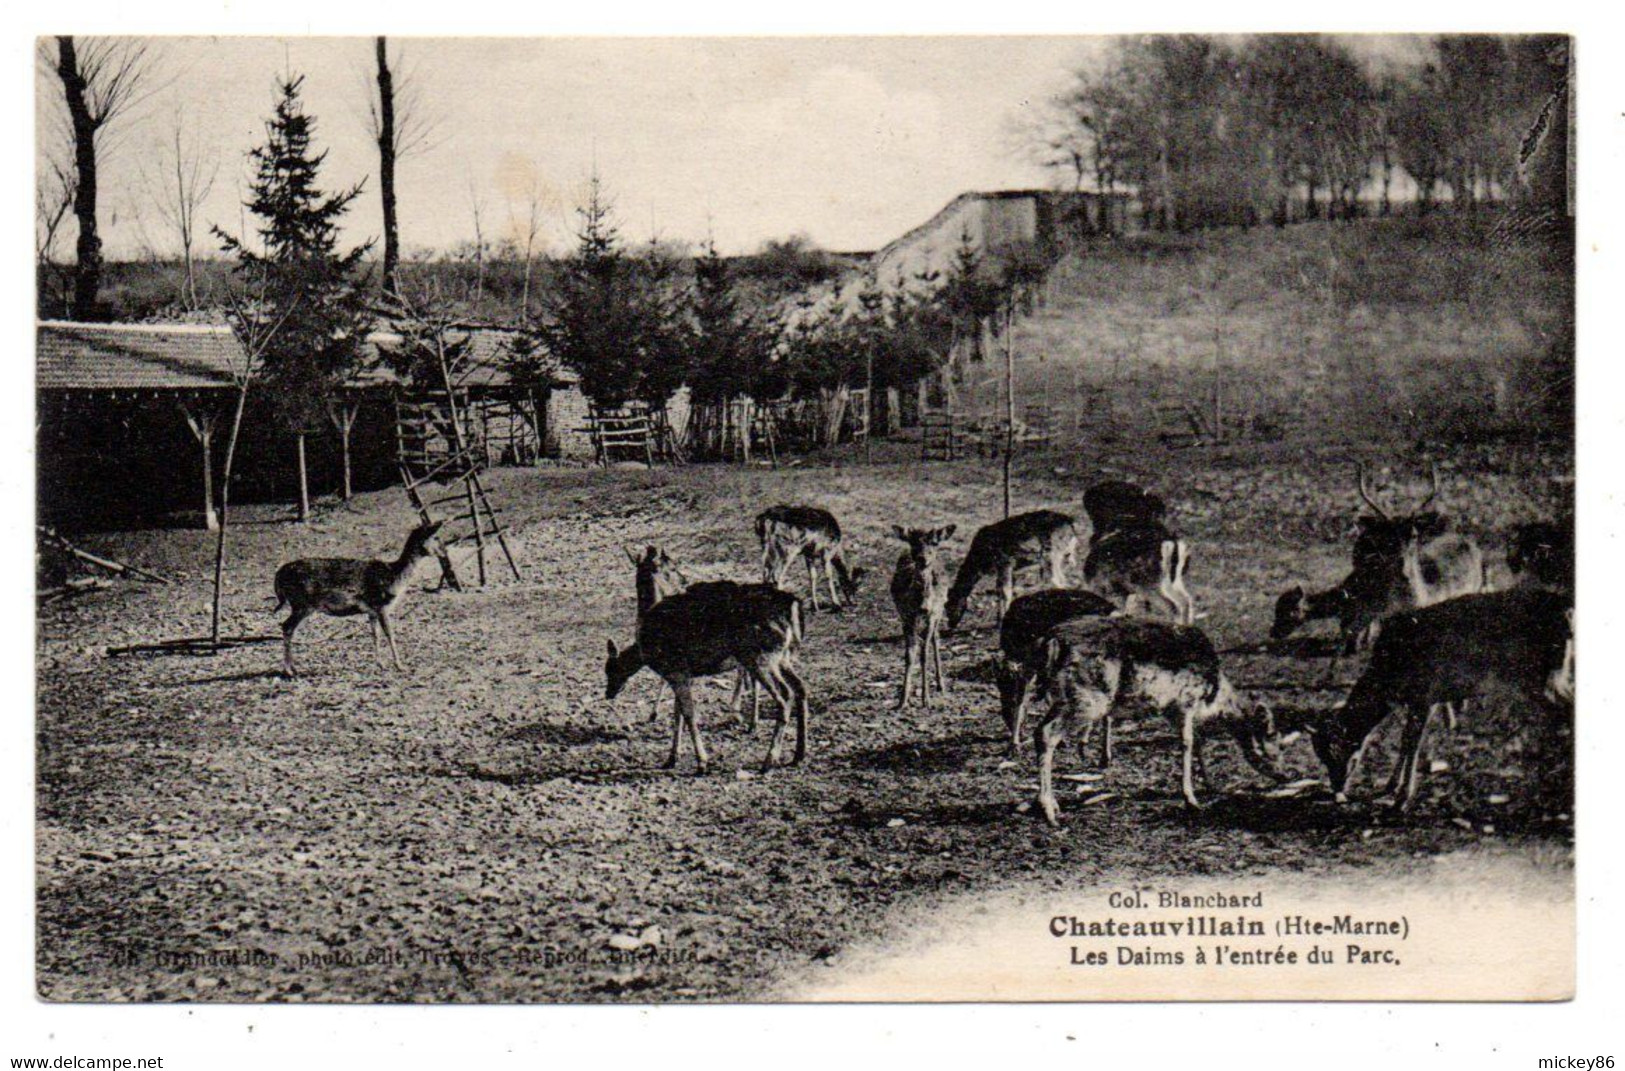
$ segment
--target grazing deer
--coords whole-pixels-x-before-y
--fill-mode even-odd
[[[1419,788],[1421,747],[1434,708],[1505,689],[1541,710],[1573,697],[1572,607],[1567,596],[1534,588],[1515,588],[1508,591],[1466,595],[1429,606],[1390,615],[1374,644],[1370,662],[1343,705],[1310,729],[1316,753],[1325,766],[1338,801],[1345,801],[1371,734],[1396,708],[1404,717],[1399,757],[1386,791],[1396,792],[1395,809],[1408,810]]]
[[[1212,643],[1200,629],[1147,618],[1112,616],[1079,618],[1059,624],[1041,639],[1045,654],[1039,680],[1051,703],[1034,736],[1039,765],[1039,806],[1046,822],[1059,825],[1052,773],[1054,753],[1075,721],[1081,720],[1087,728],[1126,707],[1144,706],[1167,715],[1179,734],[1183,750],[1181,791],[1188,806],[1199,809],[1192,772],[1199,772],[1205,786],[1212,790],[1202,752],[1206,737],[1221,727],[1230,733],[1251,765],[1274,780],[1285,779],[1278,766],[1279,739],[1269,707],[1244,702],[1224,675]]]
[[[1569,517],[1557,522],[1532,522],[1519,525],[1513,531],[1506,556],[1509,569],[1522,583],[1539,585],[1553,590],[1573,592],[1575,579],[1575,542],[1573,517]]]
[[[841,608],[855,597],[864,573],[862,567],[849,569],[843,555],[842,533],[836,518],[826,510],[806,506],[776,505],[758,515],[755,526],[762,552],[763,583],[783,586],[791,559],[798,553],[805,559],[809,581],[809,598],[815,611],[819,610],[818,593],[819,572],[824,576],[834,608]],[[839,578],[839,594],[835,586]]]
[[[1381,617],[1396,610],[1412,608],[1455,596],[1485,590],[1485,574],[1482,553],[1470,539],[1451,533],[1448,519],[1427,509],[1439,493],[1437,470],[1432,470],[1432,491],[1411,515],[1392,516],[1370,496],[1362,466],[1357,468],[1359,495],[1376,515],[1359,517],[1351,571],[1336,587],[1317,592],[1307,592],[1300,583],[1282,594],[1276,602],[1270,638],[1280,641],[1309,621],[1334,617],[1338,621],[1342,653],[1350,654],[1370,646],[1377,634]],[[1406,574],[1406,547],[1416,547],[1421,584]]]
[[[672,744],[664,768],[675,768],[685,727],[691,739],[700,774],[708,770],[708,759],[695,712],[691,686],[694,678],[717,675],[737,663],[779,704],[779,715],[765,763],[770,768],[779,761],[782,739],[792,713],[796,722],[796,742],[792,765],[804,761],[806,750],[807,690],[791,664],[803,634],[800,600],[770,585],[720,581],[697,583],[654,604],[640,622],[635,642],[623,651],[607,640],[606,699],[613,700],[635,672],[648,665],[670,685],[675,697]]]
[[[1131,526],[1166,523],[1167,505],[1161,497],[1127,481],[1109,480],[1092,485],[1083,494],[1083,505],[1092,525],[1091,542],[1108,532]]]
[[[1060,512],[1041,510],[1015,515],[979,529],[974,536],[969,549],[957,572],[947,598],[944,621],[948,632],[958,629],[972,591],[985,576],[997,576],[1000,621],[1015,596],[1015,575],[1018,570],[1047,566],[1049,587],[1067,587],[1066,565],[1076,561],[1077,537],[1074,518]]]
[[[997,668],[1001,716],[1009,736],[1008,754],[1015,758],[1020,748],[1028,687],[1042,666],[1045,650],[1042,641],[1049,632],[1061,623],[1079,618],[1108,616],[1118,610],[1116,604],[1102,596],[1085,590],[1057,588],[1028,593],[1015,599],[1005,613],[1000,630],[1001,655]],[[1108,718],[1102,726],[1103,734],[1101,766],[1109,765],[1111,760],[1111,724]]]
[[[1108,532],[1092,542],[1084,567],[1084,587],[1116,601],[1128,612],[1157,616],[1167,615],[1180,624],[1193,624],[1196,617],[1194,601],[1184,582],[1190,555],[1189,543],[1176,537],[1161,523],[1135,525]]]
[[[933,529],[906,528],[894,525],[893,534],[909,546],[899,558],[889,588],[901,622],[904,651],[904,675],[896,707],[900,710],[906,705],[917,667],[919,671],[921,704],[929,709],[931,682],[934,676],[938,694],[946,694],[946,687],[941,664],[939,634],[944,614],[946,588],[936,548],[954,535],[956,524]]]
[[[622,548],[634,568],[639,624],[656,603],[689,588],[689,581],[672,559],[663,549],[650,545],[641,556],[629,548]],[[760,688],[755,681],[751,680],[751,707],[748,715],[743,713],[742,697],[748,674],[741,667],[736,677],[729,708],[739,712],[745,729],[754,731],[759,719]],[[658,696],[651,704],[649,721],[655,721],[659,715]]]
[[[441,551],[436,536],[444,521],[418,525],[409,535],[400,556],[392,562],[365,559],[323,558],[301,559],[282,565],[275,574],[274,587],[278,600],[274,613],[286,605],[292,609],[282,625],[284,640],[284,673],[288,678],[298,677],[293,655],[294,636],[300,624],[314,612],[343,617],[367,614],[372,632],[375,656],[382,667],[383,661],[379,643],[380,630],[387,642],[396,671],[404,671],[394,636],[391,614],[408,588],[417,563]]]
[[[1091,522],[1090,548],[1084,564],[1084,587],[1118,602],[1125,610],[1159,616],[1164,612],[1183,625],[1195,621],[1195,605],[1184,583],[1189,559],[1189,546],[1166,527],[1166,505],[1162,498],[1126,481],[1113,480],[1093,485],[1084,492],[1083,503]]]

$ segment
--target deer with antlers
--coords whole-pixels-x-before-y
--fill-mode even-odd
[[[1409,514],[1392,514],[1371,495],[1363,466],[1357,466],[1357,493],[1373,513],[1359,516],[1350,572],[1336,587],[1309,593],[1300,583],[1278,597],[1270,637],[1281,640],[1309,621],[1334,617],[1338,621],[1342,652],[1348,654],[1369,647],[1376,637],[1383,616],[1396,610],[1426,605],[1461,595],[1482,591],[1487,585],[1482,552],[1470,538],[1451,532],[1449,519],[1430,509],[1440,492],[1437,467],[1431,469],[1431,491]],[[1414,544],[1414,564],[1407,572],[1406,552]]]

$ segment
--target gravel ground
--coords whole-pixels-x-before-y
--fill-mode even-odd
[[[1259,781],[1228,744],[1214,746],[1210,766],[1231,793],[1194,818],[1178,800],[1174,738],[1160,721],[1124,725],[1106,784],[1117,797],[1096,807],[1063,799],[1064,828],[1052,832],[1023,810],[1035,786],[1031,758],[1005,763],[990,672],[992,602],[985,591],[945,650],[951,693],[933,710],[890,710],[902,662],[887,585],[898,551],[889,524],[959,524],[944,560],[955,566],[976,526],[999,517],[997,473],[988,463],[914,464],[917,448],[895,443],[864,468],[837,457],[775,472],[708,466],[665,471],[497,470],[489,482],[507,513],[525,579],[498,577],[483,591],[415,593],[400,616],[405,676],[375,666],[364,623],[318,618],[302,632],[302,680],[283,680],[274,643],[211,656],[105,657],[106,647],[206,631],[212,542],[203,532],[145,531],[86,537],[86,545],[177,577],[172,587],[124,584],[41,609],[38,646],[38,987],[48,1000],[631,1001],[775,999],[822,970],[839,971],[850,948],[874,947],[934,902],[994,890],[1072,890],[1132,879],[1355,870],[1407,874],[1449,851],[1518,855],[1568,873],[1573,823],[1564,776],[1540,780],[1512,711],[1480,710],[1429,746],[1448,771],[1431,776],[1410,819],[1384,822],[1370,805],[1259,797]],[[810,764],[759,774],[770,727],[748,736],[725,709],[729,677],[699,691],[714,772],[662,771],[670,697],[649,720],[659,680],[643,673],[613,705],[602,700],[604,639],[631,639],[635,604],[623,545],[661,544],[696,578],[756,579],[753,514],[778,500],[824,504],[840,516],[870,577],[852,608],[809,616],[802,666],[813,695]],[[1275,595],[1295,577],[1323,586],[1340,579],[1355,502],[1349,458],[1271,450],[1137,454],[1143,464],[1104,468],[1080,450],[1033,460],[1019,476],[1017,507],[1080,510],[1081,488],[1106,474],[1143,478],[1176,502],[1174,523],[1196,546],[1189,584],[1221,650],[1263,638]],[[393,556],[412,520],[399,491],[370,494],[298,527],[268,509],[242,511],[233,530],[227,632],[274,636],[270,577],[281,560],[320,553]],[[1498,447],[1451,458],[1442,505],[1483,542],[1503,582],[1502,537],[1513,522],[1551,514],[1569,456]],[[1287,720],[1329,707],[1341,694],[1323,686],[1327,659],[1276,655],[1232,655],[1226,668],[1242,688],[1265,689]],[[1285,749],[1296,777],[1320,773],[1302,739]],[[1396,466],[1421,490],[1421,461],[1375,456]],[[1061,769],[1094,762],[1063,751]]]

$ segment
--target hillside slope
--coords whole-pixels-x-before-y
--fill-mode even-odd
[[[1572,390],[1573,262],[1570,241],[1501,235],[1490,215],[1481,220],[1446,217],[1303,224],[1283,229],[1223,230],[1191,235],[1142,235],[1075,248],[1056,267],[1030,316],[1017,319],[1013,339],[1018,369],[1018,405],[1047,402],[1062,413],[1094,414],[1123,434],[1146,429],[1157,404],[1188,403],[1210,417],[1216,373],[1225,421],[1252,416],[1273,425],[1350,438],[1453,436],[1517,429],[1566,435],[1567,394]],[[987,363],[968,368],[961,406],[991,412],[1003,405],[1002,342]]]

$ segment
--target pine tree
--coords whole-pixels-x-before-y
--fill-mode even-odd
[[[267,142],[250,153],[256,170],[247,207],[258,217],[259,252],[241,238],[213,228],[225,251],[237,257],[239,274],[262,282],[267,306],[260,314],[284,324],[263,356],[263,368],[280,420],[288,430],[303,433],[320,425],[328,398],[355,373],[370,321],[360,261],[372,244],[368,242],[342,254],[338,250],[339,222],[362,189],[362,184],[328,196],[318,186],[319,172],[327,154],[313,149],[314,118],[305,113],[300,97],[303,75],[282,80],[273,117],[266,123]]]
[[[639,351],[641,313],[633,265],[622,248],[610,207],[596,173],[591,179],[586,203],[576,208],[580,222],[575,253],[562,262],[545,318],[535,330],[550,353],[579,377],[582,392],[598,406],[618,406],[639,395],[643,359]]]

